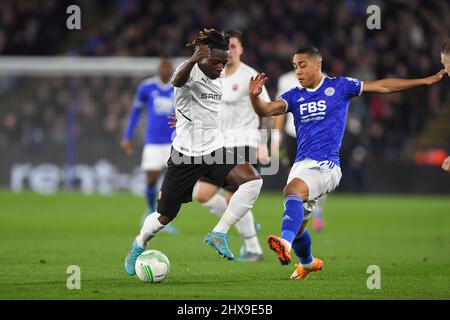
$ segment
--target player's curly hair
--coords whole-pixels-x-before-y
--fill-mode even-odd
[[[202,44],[207,45],[211,49],[216,48],[222,50],[229,50],[229,36],[225,34],[214,29],[215,28],[209,29],[205,28],[198,32],[198,37],[187,44],[186,46],[192,46],[194,47]]]

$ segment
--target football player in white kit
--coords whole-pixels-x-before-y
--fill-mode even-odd
[[[236,155],[231,151],[225,149],[225,141],[221,126],[219,111],[222,106],[223,86],[223,70],[228,60],[229,38],[224,34],[213,29],[204,29],[190,45],[195,47],[195,53],[176,69],[171,80],[175,88],[174,99],[177,119],[176,128],[176,136],[172,144],[172,149],[168,164],[168,169],[161,188],[161,193],[156,212],[149,215],[129,251],[125,261],[125,270],[128,275],[134,275],[136,258],[144,251],[148,242],[176,217],[183,203],[191,201],[193,189],[198,180],[205,176],[220,182],[224,187],[228,184],[238,186],[218,224],[205,237],[204,241],[214,248],[220,256],[232,261],[234,257],[228,246],[227,234],[232,225],[238,222],[252,207],[259,194],[262,184],[262,180],[258,172],[250,164],[240,157],[235,161]]]
[[[242,33],[237,30],[229,30],[224,33],[230,37],[229,58],[225,67],[223,103],[220,113],[226,148],[233,148],[233,151],[241,156],[248,162],[257,168],[257,152],[260,140],[259,128],[260,120],[254,111],[248,93],[248,84],[251,77],[256,75],[258,72],[240,60],[244,50],[242,43]],[[221,189],[220,181],[215,181],[207,177],[202,177],[194,188],[193,198],[198,200],[212,213],[220,217],[224,213],[233,194],[237,190],[235,185],[229,185],[225,187],[225,197],[217,192]],[[262,260],[263,252],[257,237],[257,232],[253,214],[251,209],[235,226],[243,242],[237,261],[246,262],[256,262]],[[267,101],[271,101],[265,87],[260,97]]]
[[[142,156],[141,167],[144,171],[146,176],[146,183],[145,194],[147,201],[147,208],[141,220],[141,227],[147,215],[155,211],[156,207],[156,200],[158,192],[157,187],[158,180],[163,173],[167,166],[167,160],[170,155],[172,137],[174,132],[173,128],[167,126],[166,117],[174,112],[173,97],[174,90],[170,82],[173,71],[171,59],[165,55],[161,60],[158,69],[158,75],[144,80],[140,84],[136,92],[128,123],[121,142],[121,147],[123,151],[127,156],[131,156],[133,149],[132,139],[142,111],[145,110],[147,114],[147,119],[145,144]],[[171,234],[178,232],[173,225],[169,225],[163,230]]]
[[[450,39],[447,39],[443,44],[441,48],[441,62],[444,67],[445,71],[449,77],[450,75]],[[443,161],[442,165],[442,169],[445,171],[450,172],[450,156],[449,156]]]
[[[272,140],[274,144],[278,146],[273,149],[278,150],[280,145],[283,144],[286,152],[288,162],[284,164],[290,168],[291,168],[296,157],[297,151],[297,146],[296,135],[293,116],[291,112],[286,114],[280,115],[275,117],[274,128],[279,130],[279,133],[275,132],[275,135],[272,135]],[[324,227],[324,219],[323,215],[325,203],[327,198],[327,194],[318,199],[311,214],[312,224],[312,229],[315,231],[321,231]],[[278,80],[277,93],[277,97],[281,96],[284,93],[295,87],[301,87],[298,81],[295,71],[289,71],[281,76]],[[286,134],[282,135],[283,129]]]

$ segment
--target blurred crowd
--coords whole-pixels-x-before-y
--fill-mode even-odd
[[[55,14],[66,8],[67,2],[54,0],[32,1],[1,0],[0,5],[0,54],[13,54],[103,56],[190,56],[193,50],[185,46],[202,27],[216,27],[223,30],[234,28],[243,30],[244,62],[269,75],[268,90],[274,99],[278,77],[291,69],[291,56],[299,45],[315,44],[323,54],[323,71],[330,76],[350,76],[365,80],[396,76],[404,78],[421,77],[433,74],[440,69],[439,49],[443,41],[450,36],[450,2],[446,0],[374,1],[347,0],[337,1],[260,0],[256,1],[226,0],[191,1],[129,0],[107,1],[71,1],[80,4],[81,10],[88,2],[92,12],[102,11],[100,16],[89,19],[89,27],[85,27],[86,20],[82,20],[81,36],[72,37],[65,27],[66,14]],[[410,140],[415,138],[422,131],[427,120],[438,112],[445,99],[445,83],[430,87],[422,87],[404,93],[389,95],[369,95],[353,100],[342,150],[343,157],[356,166],[363,166],[367,159],[395,161],[402,158]],[[17,100],[22,103],[14,110],[5,108],[0,125],[0,143],[10,136],[31,141],[48,136],[60,141],[66,127],[68,104],[71,88],[67,81],[59,79],[32,85],[29,93]],[[72,87],[80,101],[78,113],[83,120],[95,122],[100,131],[118,138],[121,133],[118,129],[130,108],[137,80],[99,78],[78,79],[79,83]],[[379,5],[381,10],[381,30],[370,30],[366,27],[367,7],[373,4]],[[0,86],[1,101],[14,89],[27,82],[23,80],[14,85]]]
[[[17,91],[11,90],[4,90],[0,94],[5,107],[2,114],[0,137],[0,146],[5,146],[12,142],[20,142],[28,151],[38,151],[42,148],[49,145],[64,145],[71,139],[76,139],[77,144],[96,141],[116,143],[120,138],[133,98],[135,90],[142,78],[123,76],[78,76],[76,77],[21,77],[14,79],[24,90],[22,95],[17,95]],[[16,105],[17,109],[9,108]],[[15,87],[14,83],[8,87]],[[140,130],[142,136],[144,131]]]
[[[69,34],[69,30],[65,27],[67,18],[66,9],[71,2],[67,0],[22,1],[6,0],[0,1],[0,55],[49,55],[60,54],[61,44]]]

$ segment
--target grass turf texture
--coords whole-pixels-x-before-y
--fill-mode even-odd
[[[182,231],[179,235],[161,234],[150,242],[149,248],[159,249],[169,257],[172,271],[164,282],[157,284],[147,284],[125,274],[123,263],[128,249],[137,231],[145,200],[128,194],[105,197],[74,194],[60,194],[53,196],[44,196],[28,193],[18,195],[0,190],[0,299],[450,299],[450,198],[444,197],[387,196],[331,195],[326,204],[326,227],[322,233],[311,232],[313,243],[313,254],[324,260],[324,270],[311,274],[305,282],[288,280],[295,265],[281,266],[272,251],[268,249],[265,239],[268,234],[279,234],[283,204],[280,194],[263,193],[254,206],[255,218],[263,226],[259,236],[265,255],[264,261],[256,264],[228,262],[216,255],[213,249],[202,242],[205,234],[211,230],[217,219],[196,202],[184,205],[174,224]],[[65,272],[69,265],[78,265],[81,269],[81,290],[68,290],[65,284],[69,275]],[[371,265],[378,265],[381,270],[381,290],[368,290],[366,283],[369,276],[366,269]],[[237,257],[241,241],[233,228],[230,246]]]

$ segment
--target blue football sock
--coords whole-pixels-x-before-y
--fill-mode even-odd
[[[155,187],[146,186],[146,195],[148,207],[150,211],[150,212],[154,212],[156,209],[155,205],[156,195]]]
[[[313,258],[311,251],[311,238],[309,232],[305,229],[301,236],[295,238],[292,244],[292,248],[295,253],[299,258],[300,259],[300,263],[304,265],[312,262]]]
[[[288,195],[285,199],[285,210],[283,216],[281,238],[291,243],[292,243],[300,228],[302,224],[303,220],[303,203],[300,197],[293,195]]]

